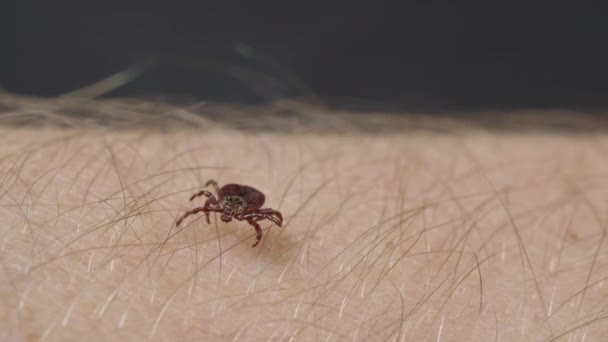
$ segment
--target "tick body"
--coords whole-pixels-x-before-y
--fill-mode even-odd
[[[249,186],[237,184],[226,184],[220,188],[215,180],[209,180],[205,186],[213,186],[216,192],[217,198],[210,191],[202,190],[190,197],[190,202],[198,197],[205,196],[207,199],[202,207],[198,207],[188,211],[181,216],[176,222],[176,226],[179,226],[186,217],[202,212],[205,214],[207,223],[211,223],[209,217],[211,212],[216,212],[221,213],[220,217],[223,222],[230,222],[233,218],[241,221],[245,220],[256,229],[256,242],[251,246],[256,248],[262,237],[262,231],[257,221],[268,219],[281,227],[283,220],[282,214],[278,211],[268,208],[262,208],[265,201],[265,196],[261,191]]]

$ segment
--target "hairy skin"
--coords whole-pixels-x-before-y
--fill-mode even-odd
[[[203,131],[176,129],[163,132],[145,128],[120,131],[86,128],[0,128],[0,340],[27,341],[94,340],[361,341],[599,341],[608,334],[608,254],[606,236],[608,137],[601,135],[490,133],[476,129],[453,134],[419,131],[385,134],[309,134],[245,133],[226,129]],[[187,201],[209,179],[251,185],[266,193],[266,205],[284,213],[283,229],[263,221],[264,238],[256,249],[250,247],[256,232],[245,222],[222,223],[216,215],[208,226],[203,215],[193,216],[176,228],[174,222],[183,211],[203,203]]]

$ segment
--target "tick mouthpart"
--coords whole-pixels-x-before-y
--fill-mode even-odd
[[[223,222],[230,222],[234,213],[234,209],[230,207],[225,207],[224,210],[221,215],[220,218]]]

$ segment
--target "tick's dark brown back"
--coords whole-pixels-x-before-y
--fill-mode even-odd
[[[265,201],[265,195],[261,192],[253,187],[237,184],[225,184],[220,190],[218,196],[218,200],[220,200],[226,196],[238,196],[243,198],[247,203],[247,212],[261,208]]]

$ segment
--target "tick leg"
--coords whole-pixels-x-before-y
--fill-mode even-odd
[[[262,215],[266,219],[270,220],[275,223],[280,227],[281,227],[283,222],[283,218],[282,214],[278,211],[273,209],[268,208],[266,209],[260,209],[255,213]]]
[[[252,246],[252,247],[256,247],[259,243],[262,238],[262,231],[258,223],[253,220],[255,219],[248,219],[247,222],[253,226],[255,228],[256,232],[256,241]]]
[[[240,214],[233,216],[239,220],[245,220],[255,228],[257,241],[252,247],[257,246],[262,237],[262,231],[257,221],[261,220],[266,219],[270,220],[275,223],[281,228],[283,220],[282,214],[278,211],[271,209],[260,209],[253,212],[245,214]]]
[[[215,197],[210,192],[205,190],[202,190],[197,193],[193,194],[190,198],[189,201],[191,201],[198,197],[205,196],[210,200],[212,204],[217,205],[218,203]]]
[[[270,220],[276,224],[280,227],[282,226],[283,220],[282,214],[278,211],[272,209],[266,208],[268,209],[259,209],[253,212],[236,216],[234,217],[240,220],[247,220],[251,219],[257,221],[261,220],[266,219]]]
[[[203,207],[198,207],[184,213],[181,217],[178,218],[176,222],[176,226],[179,226],[184,219],[189,216],[196,214],[200,212],[205,212],[206,216],[210,212],[218,212],[222,210],[220,210],[215,208]]]
[[[215,210],[212,209],[219,209],[219,207],[215,208],[212,207],[212,202],[211,198],[210,198],[206,200],[203,207],[205,216],[206,216],[206,221],[209,225],[210,223],[210,212]],[[207,209],[211,209],[212,210],[207,210]]]
[[[219,193],[220,191],[218,183],[214,180],[212,179],[206,182],[205,187],[208,187],[209,185],[213,186],[214,189],[216,193],[219,197]]]

